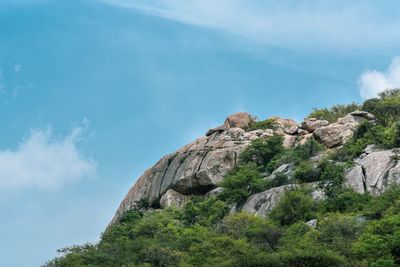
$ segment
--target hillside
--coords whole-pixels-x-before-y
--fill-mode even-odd
[[[400,153],[400,90],[386,90],[376,98],[367,100],[363,104],[337,105],[330,108],[316,109],[299,124],[293,120],[275,117],[260,121],[243,111],[229,116],[221,126],[210,130],[202,137],[161,159],[138,179],[123,200],[108,228],[104,232],[99,243],[60,249],[62,255],[43,266],[396,266],[400,265],[400,187]]]

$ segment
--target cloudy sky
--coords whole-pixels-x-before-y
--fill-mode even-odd
[[[375,95],[384,88],[400,86],[400,3],[396,1],[346,1],[282,0],[278,1],[212,0],[0,0],[0,213],[0,257],[5,267],[37,266],[56,255],[56,249],[97,239],[110,220],[123,197],[138,176],[165,154],[204,134],[206,130],[221,123],[228,114],[238,111],[247,111],[261,118],[277,115],[301,120],[314,107],[324,107],[339,103],[359,102]]]

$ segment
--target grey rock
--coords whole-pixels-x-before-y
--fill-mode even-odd
[[[273,188],[257,194],[251,195],[243,206],[242,211],[263,217],[266,217],[276,205],[287,189],[293,188],[293,185],[286,185],[274,188]]]
[[[170,189],[161,197],[160,202],[160,204],[161,208],[165,208],[172,207],[182,208],[188,203],[191,198],[191,196],[181,194],[172,189]]]
[[[224,188],[220,187],[218,187],[206,193],[205,196],[207,198],[211,197],[215,197],[217,196],[224,191]]]
[[[301,127],[301,128],[310,132],[314,132],[316,129],[329,125],[329,122],[326,120],[319,120],[315,118],[307,118],[302,122]]]
[[[318,220],[317,219],[313,219],[311,220],[306,222],[307,225],[311,228],[316,229],[317,227]]]
[[[354,165],[346,174],[345,185],[360,193],[364,193],[368,192],[374,195],[377,195],[381,193],[389,186],[393,184],[400,184],[400,165],[399,161],[396,157],[396,153],[391,150],[385,150],[383,151],[375,151],[354,160]]]

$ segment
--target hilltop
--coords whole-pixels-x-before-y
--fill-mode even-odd
[[[276,117],[260,120],[245,112],[239,112],[229,116],[221,126],[208,130],[204,136],[170,154],[165,156],[139,178],[126,195],[99,243],[73,247],[62,250],[65,255],[48,262],[45,266],[397,266],[400,262],[400,187],[400,153],[400,90],[385,90],[376,98],[367,100],[363,104],[337,105],[330,108],[316,109],[299,124],[291,119]]]

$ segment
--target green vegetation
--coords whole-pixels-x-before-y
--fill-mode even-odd
[[[275,120],[273,119],[268,119],[260,121],[258,121],[255,117],[247,130],[250,131],[261,129],[276,129],[277,126]]]
[[[352,104],[344,105],[335,105],[329,108],[323,108],[319,109],[315,108],[313,110],[308,116],[308,118],[315,118],[328,121],[331,123],[335,122],[340,118],[354,111],[359,110],[362,108],[362,107],[355,103],[350,103]]]
[[[323,160],[316,161],[312,158],[319,155],[325,148],[312,139],[303,145],[288,149],[283,148],[283,139],[279,136],[256,140],[241,154],[238,165],[225,176],[221,185],[225,189],[216,197],[195,197],[182,209],[153,210],[144,213],[138,210],[127,211],[119,222],[106,230],[97,244],[88,244],[66,248],[59,251],[61,255],[43,265],[49,267],[90,266],[266,266],[274,267],[351,266],[367,267],[372,266],[400,266],[400,186],[393,186],[380,195],[359,194],[343,186],[345,167],[370,144],[387,149],[400,146],[400,90],[389,90],[380,94],[378,98],[366,101],[362,106],[377,117],[377,121],[361,123],[352,138],[340,149]],[[272,188],[288,184],[285,192],[267,218],[262,218],[242,212],[230,213],[233,207],[239,208],[251,195]],[[333,121],[361,107],[355,104],[335,106],[329,109],[316,109],[310,116]],[[273,172],[273,179],[267,179],[277,167],[288,162],[293,169],[291,173]],[[274,127],[273,121],[253,122],[252,129],[269,128]],[[139,208],[157,208],[157,203],[142,201]],[[311,193],[317,189],[322,191],[326,197],[316,200]],[[307,221],[317,219],[317,226],[308,225]]]

